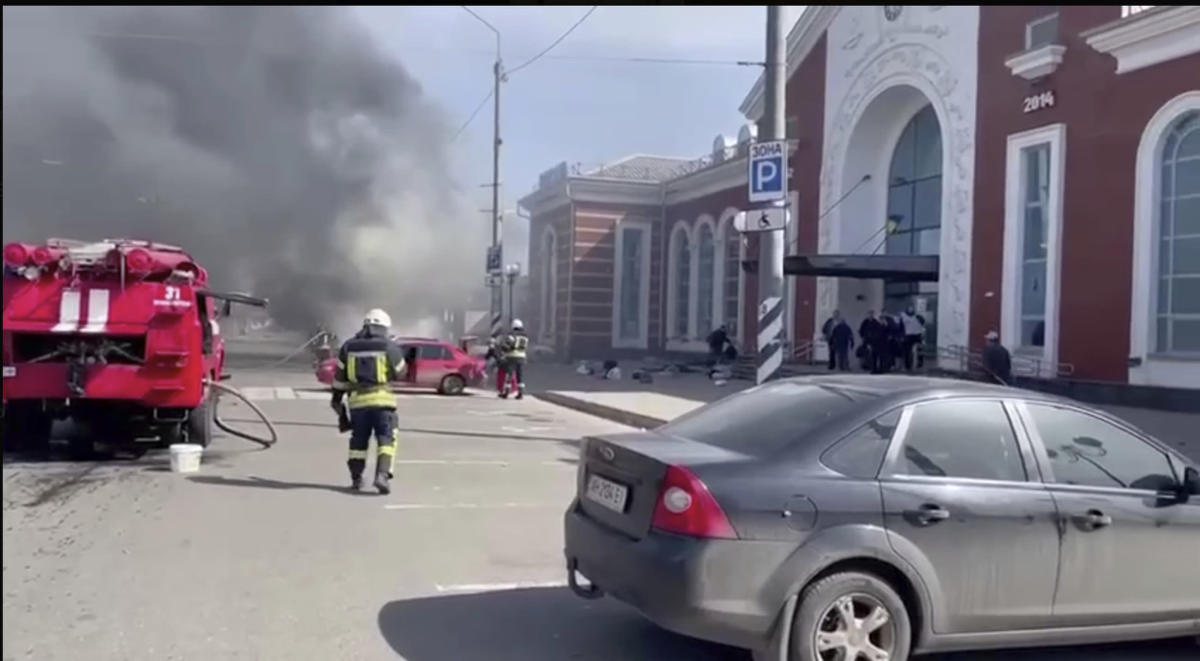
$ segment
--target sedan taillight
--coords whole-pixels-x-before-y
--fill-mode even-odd
[[[702,538],[736,539],[737,535],[722,509],[704,483],[692,472],[680,466],[669,466],[660,488],[651,523],[654,528],[666,532]]]

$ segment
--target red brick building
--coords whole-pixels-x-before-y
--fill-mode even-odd
[[[819,325],[836,308],[854,323],[869,311],[917,306],[929,320],[927,340],[948,368],[994,328],[1026,369],[1043,376],[1200,389],[1200,7],[813,6],[804,12],[789,35],[787,104],[792,222],[787,231],[789,262],[786,325],[790,346],[823,354]],[[531,277],[538,304],[529,313],[532,329],[562,356],[593,357],[639,353],[703,353],[706,333],[724,323],[738,340],[755,337],[757,243],[733,230],[733,219],[746,205],[746,153],[763,106],[761,79],[741,105],[750,122],[735,139],[718,136],[708,157],[692,160],[636,156],[588,172],[554,167],[520,203],[531,212]],[[922,277],[877,276],[898,258],[916,256],[929,267]]]

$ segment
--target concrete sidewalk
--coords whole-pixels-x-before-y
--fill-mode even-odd
[[[753,386],[751,382],[734,380],[719,388],[702,373],[688,373],[671,376],[655,374],[653,384],[641,384],[629,378],[627,372],[621,381],[611,381],[575,374],[573,366],[555,365],[535,365],[533,375],[527,379],[533,387],[532,393],[545,401],[634,427],[653,428],[706,404]],[[1200,463],[1200,413],[1180,413],[1116,406],[1099,406],[1105,410],[1123,419],[1176,448],[1194,460]]]

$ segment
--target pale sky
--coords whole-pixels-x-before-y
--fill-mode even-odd
[[[744,121],[737,109],[761,68],[720,64],[676,64],[568,59],[573,58],[664,58],[732,61],[764,59],[765,10],[763,6],[683,7],[646,6],[601,6],[545,57],[513,75],[502,87],[501,113],[503,208],[513,209],[517,199],[534,189],[539,173],[562,161],[596,165],[636,153],[695,158],[707,153],[717,132],[735,136]],[[455,128],[463,124],[491,88],[495,35],[460,7],[372,7],[355,8],[361,17],[445,111]],[[576,22],[590,7],[474,6],[470,8],[502,32],[502,59],[510,70],[540,52]],[[492,106],[490,101],[451,147],[463,188],[474,192],[478,209],[490,208],[490,191],[478,187],[491,179]],[[506,261],[524,257],[524,230],[511,223],[505,234],[505,246],[522,246],[520,256],[506,249]],[[792,6],[784,15],[789,29],[804,7]],[[486,213],[479,214],[481,224],[488,222]]]

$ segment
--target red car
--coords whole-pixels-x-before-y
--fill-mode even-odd
[[[393,337],[392,339],[404,349],[406,362],[408,367],[405,378],[408,384],[415,387],[434,388],[442,395],[461,395],[467,386],[480,386],[486,378],[485,360],[467,354],[461,349],[443,341],[431,338]],[[332,385],[337,361],[335,356],[318,361],[316,372],[317,379],[323,384]]]

